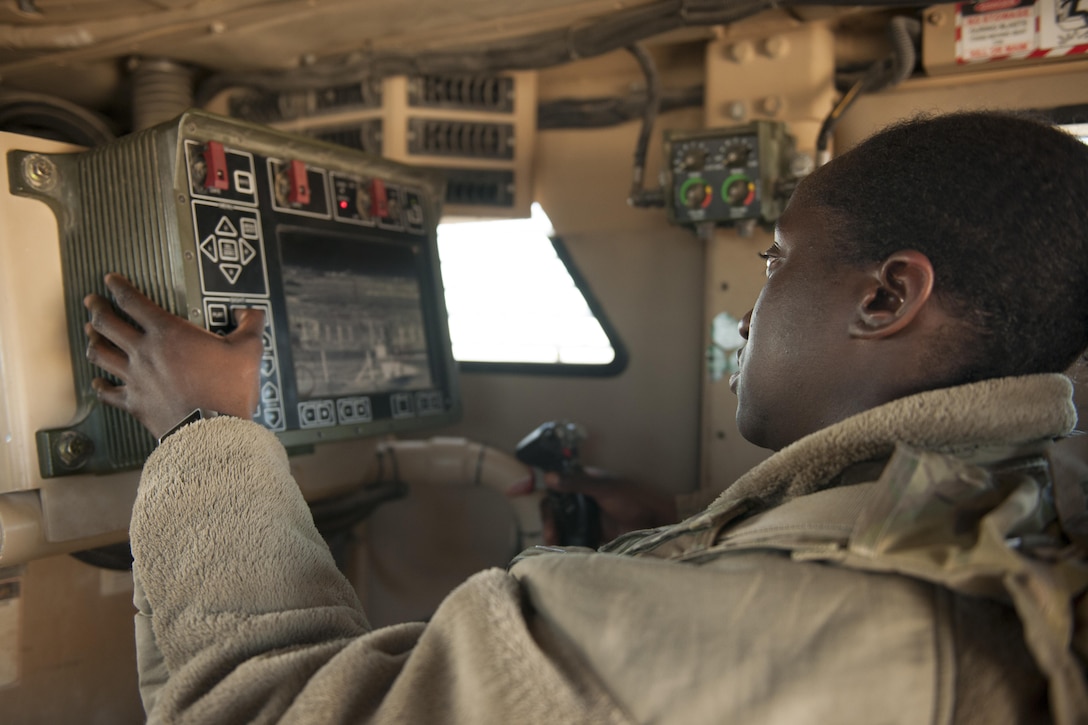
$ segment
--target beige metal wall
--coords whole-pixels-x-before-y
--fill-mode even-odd
[[[784,119],[802,151],[813,150],[820,123],[834,99],[830,76],[835,50],[834,39],[816,23],[800,28],[773,22],[740,25],[708,46],[706,126],[725,126],[755,118]],[[833,138],[833,149],[844,150],[892,122],[919,114],[971,109],[1039,109],[1088,103],[1088,61],[1081,60],[1023,67],[1013,63],[936,78],[918,77],[887,91],[860,98],[843,117]],[[751,308],[762,284],[765,268],[755,254],[769,247],[774,238],[769,231],[757,229],[751,238],[741,238],[734,229],[718,229],[708,248],[706,310],[708,320],[723,310],[738,318]],[[768,454],[741,439],[735,427],[736,399],[724,380],[707,384],[703,402],[701,486],[720,490]]]

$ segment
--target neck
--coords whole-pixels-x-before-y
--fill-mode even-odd
[[[1058,373],[989,380],[908,395],[841,420],[782,449],[746,474],[724,492],[713,507],[730,504],[741,498],[755,498],[765,507],[827,487],[837,474],[852,463],[888,457],[898,444],[966,457],[985,447],[1028,445],[1067,435],[1076,423],[1076,410],[1072,401],[1072,385],[1068,378]]]

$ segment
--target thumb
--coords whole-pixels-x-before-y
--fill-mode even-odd
[[[237,326],[227,337],[233,340],[240,340],[253,337],[259,337],[265,326],[265,313],[263,309],[257,308],[243,308],[234,311]]]

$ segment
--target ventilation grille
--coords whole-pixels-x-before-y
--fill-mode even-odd
[[[514,124],[485,123],[434,119],[411,118],[409,122],[408,153],[418,155],[452,156],[477,159],[512,159],[514,155]]]
[[[360,83],[344,84],[315,90],[286,92],[257,92],[241,94],[230,99],[230,114],[241,119],[261,123],[274,123],[347,110],[363,110],[380,108],[382,104],[382,86],[380,81],[368,80]]]
[[[375,155],[382,155],[382,122],[379,118],[348,127],[323,128],[309,131],[309,135],[320,140],[358,150]]]
[[[149,131],[133,135],[104,149],[93,149],[76,157],[80,187],[79,222],[63,235],[62,252],[66,290],[101,290],[105,272],[121,270],[158,304],[173,313],[178,314],[168,250],[178,248],[176,209],[161,181],[171,176],[160,167],[154,132]],[[107,405],[96,405],[90,414],[105,433],[106,444],[87,471],[125,470],[140,466],[155,447],[152,439],[135,418]],[[82,324],[86,317],[77,295],[67,300],[69,335],[76,386],[82,404],[92,397],[90,383],[92,378],[106,373],[92,366],[82,353],[85,337]]]
[[[445,168],[437,170],[445,175],[447,182],[445,202],[450,205],[481,206],[504,208],[514,207],[515,201],[515,179],[513,171],[454,169]]]
[[[425,75],[410,78],[408,89],[408,101],[410,106],[420,108],[433,108],[467,110],[502,113],[509,113],[513,112],[514,96],[514,81],[512,77],[496,76],[455,76]]]

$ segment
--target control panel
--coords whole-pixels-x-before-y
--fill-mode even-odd
[[[407,391],[393,390],[389,347],[380,342],[381,334],[368,336],[350,320],[329,321],[336,300],[341,300],[331,278],[351,276],[355,286],[374,283],[363,267],[352,269],[354,258],[312,260],[282,249],[293,238],[291,233],[280,236],[278,257],[270,260],[264,240],[266,225],[272,235],[284,222],[305,226],[306,244],[326,245],[335,254],[337,247],[321,238],[322,230],[352,235],[360,231],[345,224],[384,230],[390,233],[357,242],[360,249],[370,244],[405,245],[414,257],[426,236],[422,191],[378,176],[365,176],[326,169],[298,158],[265,157],[215,141],[185,140],[185,144],[205,328],[225,334],[233,327],[233,308],[254,306],[265,311],[258,420],[271,430],[314,429],[371,422],[378,418],[402,419],[443,413],[447,402],[441,391],[430,389]],[[353,394],[308,396],[305,381],[291,380],[295,397],[307,397],[286,409],[281,357],[306,357],[300,348],[304,329],[318,329],[310,348],[320,347],[321,372],[316,374],[330,393],[356,385]],[[294,256],[302,268],[332,263],[326,274],[310,274],[310,289],[289,290],[282,309],[271,301],[269,275],[292,278]],[[333,368],[371,344],[384,354],[371,365],[372,374],[359,380],[374,350],[358,357],[352,381],[336,380]],[[402,362],[399,371],[406,380],[428,381],[430,376],[417,369],[414,376]],[[292,291],[309,296],[305,312],[301,303],[292,315]],[[375,311],[361,303],[357,311],[373,328]],[[291,317],[287,331],[276,322],[285,313]],[[319,329],[336,324],[334,340]],[[423,337],[422,307],[418,308],[418,336]],[[410,262],[401,271],[411,278],[416,276]],[[261,198],[267,199],[267,209],[261,210]],[[296,363],[295,369],[310,370]]]
[[[788,176],[788,169],[782,168],[787,162],[793,145],[782,124],[760,121],[734,128],[716,129],[694,132],[667,132],[665,137],[666,171],[666,202],[670,221],[678,224],[729,223],[750,219],[773,222],[781,212],[785,202],[778,182]]]
[[[443,184],[427,172],[301,137],[195,111],[173,122],[85,153],[44,157],[40,162],[56,165],[58,183],[49,189],[36,188],[24,178],[15,178],[14,192],[39,197],[74,221],[60,230],[75,386],[80,402],[76,420],[60,428],[37,431],[42,476],[120,470],[140,465],[154,444],[133,418],[98,403],[89,381],[104,374],[85,361],[81,297],[92,291],[102,292],[102,277],[111,270],[124,274],[161,306],[217,334],[230,332],[237,308],[261,308],[265,315],[259,406],[254,419],[277,434],[289,446],[436,426],[457,420],[460,404],[437,257],[436,232]]]

